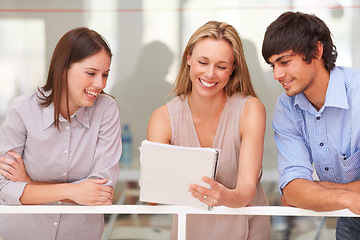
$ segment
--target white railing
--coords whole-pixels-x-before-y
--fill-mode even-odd
[[[96,213],[109,214],[178,214],[178,240],[185,240],[186,232],[186,215],[191,214],[210,214],[233,215],[259,215],[282,216],[316,216],[339,217],[357,217],[359,216],[346,209],[342,210],[326,212],[319,212],[291,207],[274,206],[248,207],[238,208],[214,207],[212,211],[208,211],[191,207],[164,205],[159,206],[139,205],[121,205],[99,206],[55,206],[41,205],[31,206],[28,205],[24,206],[0,206],[0,214],[60,214],[58,213],[67,214],[92,214]]]

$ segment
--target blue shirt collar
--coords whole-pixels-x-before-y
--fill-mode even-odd
[[[320,110],[321,113],[325,107],[333,107],[345,109],[349,108],[348,100],[345,87],[345,77],[342,71],[337,67],[330,71],[330,77],[328,86],[324,106]],[[308,111],[312,105],[303,93],[295,95],[294,104],[294,108],[297,104],[302,110]]]

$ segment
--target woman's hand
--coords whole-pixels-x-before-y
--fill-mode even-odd
[[[210,185],[210,189],[193,184],[192,183],[189,187],[189,192],[191,192],[192,196],[198,199],[202,202],[210,206],[219,206],[224,205],[224,206],[228,205],[226,201],[228,195],[231,190],[214,180],[208,177],[203,177],[202,180]]]
[[[212,179],[207,177],[203,177],[202,180],[210,185],[210,189],[193,184],[189,185],[189,192],[191,192],[193,197],[197,198],[202,202],[210,206],[224,206],[232,208],[246,207],[250,203],[254,196],[256,191],[256,187],[249,184],[243,184],[239,187],[234,189],[230,189]]]
[[[84,205],[111,205],[112,203],[113,195],[114,191],[112,187],[104,185],[107,181],[107,179],[88,179],[80,183],[72,184],[70,191],[70,197],[68,198],[79,204]]]
[[[15,182],[27,182],[31,184],[32,180],[28,175],[25,168],[22,157],[18,153],[11,151],[7,152],[7,154],[13,158],[15,159],[11,159],[6,157],[0,157],[0,174],[1,174],[8,179]]]

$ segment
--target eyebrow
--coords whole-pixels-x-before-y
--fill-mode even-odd
[[[220,61],[216,63],[219,63],[217,64],[222,63],[231,65],[229,62],[225,61]],[[197,58],[203,58],[207,60],[209,60],[209,58],[205,56],[200,56]]]
[[[278,57],[275,61],[275,63],[280,61],[284,58],[287,57],[294,56],[293,52],[292,54],[288,54]],[[271,61],[270,63],[272,63]]]
[[[101,70],[95,68],[89,67],[84,69],[90,70],[99,71]],[[104,72],[108,72],[111,70],[109,69]]]

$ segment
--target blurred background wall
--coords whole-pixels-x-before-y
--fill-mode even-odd
[[[360,20],[360,0],[203,0],[79,0],[75,1],[69,0],[60,1],[52,0],[0,0],[0,124],[4,120],[9,103],[15,96],[31,92],[45,83],[50,59],[56,43],[64,33],[75,27],[84,26],[94,29],[107,39],[113,51],[113,58],[106,91],[114,96],[119,105],[122,125],[128,125],[132,135],[132,158],[131,167],[135,168],[139,167],[139,154],[138,149],[140,142],[146,138],[147,123],[151,112],[171,99],[168,95],[175,78],[184,47],[190,36],[197,28],[210,20],[224,21],[235,26],[242,38],[246,57],[255,89],[267,110],[267,125],[263,169],[270,170],[276,169],[276,151],[271,124],[272,115],[277,97],[283,91],[280,85],[272,77],[272,72],[261,56],[262,39],[267,26],[284,11],[301,11],[315,14],[324,20],[332,32],[339,54],[337,64],[352,67],[360,67],[360,30],[358,24]]]

